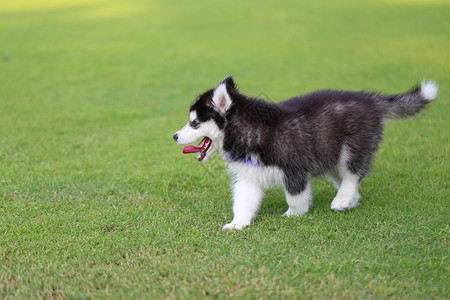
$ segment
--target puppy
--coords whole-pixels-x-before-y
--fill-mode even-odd
[[[432,81],[422,83],[406,93],[386,96],[378,93],[330,90],[317,91],[306,95],[295,97],[279,103],[269,103],[259,99],[246,96],[239,92],[232,78],[228,76],[214,88],[207,91],[196,98],[190,107],[188,123],[172,137],[181,145],[186,145],[203,138],[198,146],[190,145],[183,148],[183,153],[198,153],[197,158],[200,162],[206,161],[218,150],[232,177],[233,207],[234,219],[222,229],[240,229],[249,225],[256,214],[262,199],[264,190],[270,187],[279,186],[283,188],[289,208],[286,212],[285,216],[300,216],[308,211],[312,202],[310,182],[312,177],[327,175],[339,191],[331,203],[331,210],[344,211],[358,206],[360,197],[358,190],[361,181],[368,172],[372,158],[382,138],[383,124],[385,119],[405,118],[417,114],[437,96],[438,86]]]

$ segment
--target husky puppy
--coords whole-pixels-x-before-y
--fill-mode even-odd
[[[417,114],[437,95],[437,86],[433,81],[425,82],[405,93],[385,96],[378,93],[330,90],[317,91],[303,96],[298,96],[280,103],[272,103],[246,96],[239,92],[232,78],[227,76],[216,88],[207,91],[196,98],[190,107],[189,122],[172,137],[181,145],[186,145],[203,138],[198,146],[191,145],[185,146],[182,153],[198,153],[197,157],[199,161],[207,161],[217,149],[232,176],[233,207],[234,219],[222,229],[240,229],[249,225],[256,214],[263,197],[264,189],[275,186],[281,186],[284,190],[289,209],[285,212],[285,216],[300,216],[308,211],[312,202],[310,182],[312,177],[327,175],[339,191],[331,203],[331,210],[344,211],[358,206],[360,197],[358,190],[361,181],[368,172],[371,160],[382,138],[383,123],[385,119],[403,118]]]

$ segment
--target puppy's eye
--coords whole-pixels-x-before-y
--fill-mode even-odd
[[[197,120],[193,120],[195,121],[192,121],[190,125],[191,125],[191,127],[195,129],[199,128],[200,124]]]

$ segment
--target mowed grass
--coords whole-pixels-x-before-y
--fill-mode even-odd
[[[105,1],[8,0],[0,2],[0,298],[246,298],[432,298],[449,298],[449,170],[450,2],[442,0],[342,1]],[[362,205],[346,213],[335,213],[328,209],[336,191],[328,181],[320,179],[314,182],[314,207],[306,216],[288,219],[281,216],[287,208],[281,189],[269,190],[253,225],[239,232],[224,232],[220,228],[232,218],[228,175],[219,157],[200,165],[193,155],[185,157],[170,136],[186,123],[188,104],[200,93],[231,73],[244,93],[251,95],[264,94],[273,101],[322,88],[379,90],[391,94],[405,91],[423,78],[435,79],[440,87],[438,98],[417,118],[386,124],[384,140],[375,159],[371,174],[361,185]]]

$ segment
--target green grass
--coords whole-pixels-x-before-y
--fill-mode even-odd
[[[0,298],[245,298],[449,298],[449,166],[450,2],[444,0],[348,1],[108,1],[8,1],[0,2]],[[334,213],[328,208],[336,190],[325,179],[314,182],[314,207],[305,217],[287,219],[280,216],[287,208],[281,190],[269,190],[254,224],[240,232],[223,232],[220,227],[232,219],[228,174],[218,156],[203,165],[196,162],[194,156],[184,156],[170,136],[187,122],[187,107],[197,94],[211,87],[228,74],[233,74],[242,91],[250,95],[266,94],[274,101],[320,88],[365,89],[393,93],[405,91],[422,78],[436,79],[440,87],[439,96],[419,118],[386,124],[384,140],[376,157],[371,175],[361,183],[362,206],[346,213]]]

